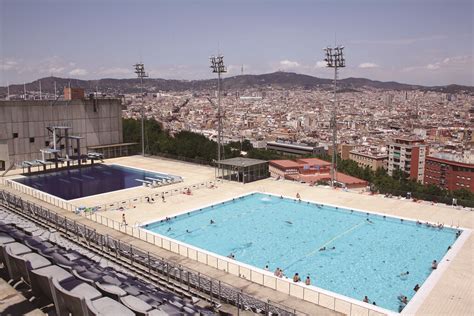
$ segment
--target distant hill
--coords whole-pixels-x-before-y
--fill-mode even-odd
[[[332,84],[332,79],[327,79],[289,72],[276,72],[268,74],[252,75],[242,75],[223,78],[223,89],[229,91],[250,88],[275,88],[288,89],[295,88],[312,89],[316,88],[329,89]],[[89,92],[97,88],[101,92],[112,94],[130,93],[139,92],[139,81],[135,79],[112,79],[108,78],[96,80],[82,80],[69,78],[48,77],[26,84],[27,91],[39,91],[39,80],[41,83],[43,92],[53,93],[55,81],[58,91],[69,85],[82,88]],[[474,93],[474,87],[470,86],[453,85],[429,87],[417,85],[405,84],[391,81],[387,82],[377,81],[364,78],[346,78],[338,81],[338,85],[341,92],[356,92],[362,88],[369,88],[389,90],[412,90],[417,89],[427,91],[435,91],[447,93],[457,93],[461,92]],[[183,91],[187,90],[200,91],[215,89],[216,85],[216,79],[198,80],[178,80],[156,79],[149,78],[144,81],[145,91],[149,92],[164,91]],[[24,85],[10,85],[10,94],[22,94]],[[6,87],[0,87],[0,95],[6,95],[7,91]]]

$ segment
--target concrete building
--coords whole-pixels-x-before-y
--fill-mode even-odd
[[[337,144],[337,154],[339,154],[341,158],[341,159],[345,160],[350,159],[350,153],[354,148],[355,147],[354,145],[344,144]],[[333,153],[333,149],[332,144],[328,144],[327,154],[331,157]]]
[[[319,182],[328,183],[331,179],[330,171],[331,169],[331,163],[326,161],[315,158],[306,158],[308,159],[286,160],[273,160],[269,162],[269,166],[270,176],[276,178],[282,178],[295,181],[313,184],[317,184]],[[363,188],[367,186],[367,181],[360,179],[338,172],[336,172],[336,182],[340,187],[355,188]]]
[[[410,178],[422,183],[424,180],[424,175],[425,159],[429,150],[423,139],[410,137],[396,137],[388,145],[388,174],[393,175],[394,170],[401,170],[408,174]]]
[[[313,155],[321,155],[326,152],[322,146],[317,147],[300,144],[293,143],[273,142],[267,142],[266,147],[267,149],[272,150],[288,155],[292,156]]]
[[[0,170],[8,169],[11,165],[31,160],[43,158],[39,149],[52,148],[51,126],[61,126],[70,127],[70,134],[81,137],[80,142],[81,153],[86,154],[89,147],[123,143],[122,126],[122,105],[120,99],[85,99],[82,92],[82,98],[71,100],[36,100],[0,101],[0,150]],[[79,93],[73,91],[69,95],[76,98]]]
[[[441,153],[435,154],[426,157],[425,171],[424,180],[425,184],[432,184],[448,190],[466,189],[474,193],[474,164],[464,161],[456,160],[452,155]]]
[[[375,171],[380,168],[387,169],[387,164],[388,156],[387,154],[375,153],[368,151],[367,152],[363,151],[358,151],[354,150],[349,152],[349,159],[356,161],[359,166],[363,168],[368,167],[372,170]]]

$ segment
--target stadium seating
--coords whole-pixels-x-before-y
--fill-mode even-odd
[[[197,315],[204,314],[209,315],[209,311],[194,304],[198,299],[192,300],[163,289],[155,285],[133,276],[132,272],[78,245],[66,239],[54,230],[45,229],[11,212],[0,207],[0,259],[8,273],[11,282],[22,282],[29,286],[35,295],[46,298],[54,303],[57,315],[154,315]],[[124,252],[129,251],[119,246],[114,250]],[[129,257],[144,255],[136,253],[129,253]]]

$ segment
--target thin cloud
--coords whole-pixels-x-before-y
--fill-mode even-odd
[[[48,69],[48,72],[51,74],[60,74],[64,72],[65,71],[65,67],[52,67]]]
[[[348,43],[355,44],[375,44],[398,45],[408,45],[413,44],[419,42],[430,41],[447,39],[449,37],[445,35],[435,35],[431,36],[422,37],[410,38],[401,38],[397,39],[381,40],[353,40]]]
[[[316,68],[325,68],[327,65],[328,64],[324,61],[317,61],[315,67]]]
[[[280,67],[282,67],[284,69],[291,69],[300,67],[300,63],[296,62],[298,61],[283,60],[279,62]]]
[[[132,69],[117,67],[113,67],[111,68],[101,68],[97,73],[98,75],[105,76],[116,76],[125,75],[129,75],[133,74]]]
[[[401,72],[409,72],[423,70],[423,69],[433,71],[437,70],[450,68],[455,69],[468,69],[468,68],[472,69],[474,66],[474,59],[472,55],[464,55],[458,56],[449,57],[430,63],[426,65],[416,66],[411,66],[402,68]]]
[[[78,68],[71,70],[69,73],[69,75],[74,76],[84,76],[88,74],[88,71],[84,69],[80,68]]]
[[[366,62],[364,63],[359,64],[358,68],[367,69],[373,68],[377,68],[380,66],[374,63]]]
[[[438,64],[429,64],[425,67],[429,70],[436,70],[440,68],[440,65]]]
[[[7,60],[9,61],[2,61],[2,63],[0,65],[0,70],[6,71],[11,70],[13,70],[17,68],[18,64],[17,62],[12,60]]]

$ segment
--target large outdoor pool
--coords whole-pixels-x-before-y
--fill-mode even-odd
[[[116,165],[109,165],[99,164],[96,165],[41,174],[14,179],[15,181],[28,186],[63,199],[69,200],[119,190],[139,186],[143,184],[136,179],[150,181],[149,178],[174,180],[178,177],[169,175]]]
[[[348,209],[316,204],[257,193],[181,215],[169,221],[161,221],[146,225],[146,229],[223,256],[234,254],[236,260],[263,269],[267,264],[272,272],[278,267],[283,269],[286,276],[292,278],[295,273],[299,273],[303,281],[309,275],[313,285],[337,293],[359,300],[366,295],[379,306],[395,311],[399,310],[400,303],[397,298],[401,293],[411,299],[415,293],[413,289],[416,284],[422,285],[432,271],[431,264],[433,260],[440,261],[456,238],[456,230],[445,228],[441,229],[427,227],[411,221],[354,211]],[[408,271],[408,276],[399,276]],[[324,247],[329,250],[320,251]]]

